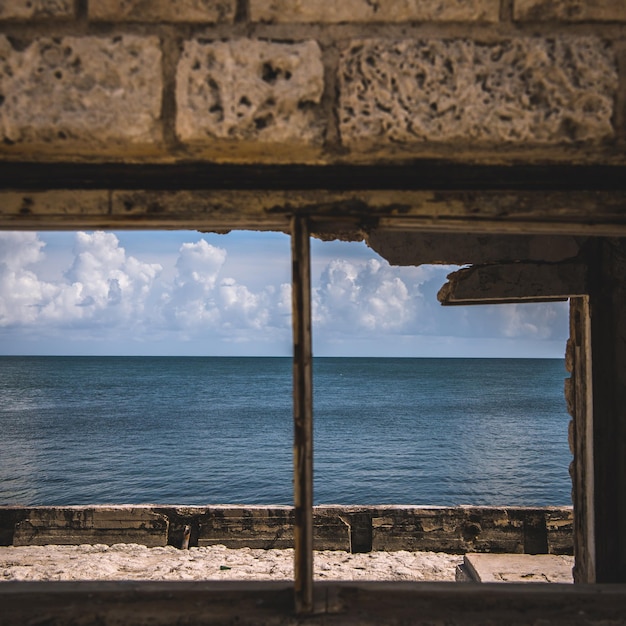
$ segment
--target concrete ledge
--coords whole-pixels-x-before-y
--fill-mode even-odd
[[[582,625],[623,624],[626,613],[626,585],[518,585],[435,583],[316,583],[314,590],[314,614],[309,616],[298,616],[293,614],[293,588],[285,583],[203,583],[123,583],[5,583],[0,586],[0,626],[31,623],[44,623],[65,626],[96,623],[104,626],[115,624],[139,625],[190,624],[301,624],[314,625],[357,624],[364,626],[376,624],[454,625],[503,624]]]
[[[547,554],[534,555],[528,554],[466,554],[464,558],[463,569],[469,576],[469,581],[488,583],[573,583],[572,566],[563,556]]]
[[[314,548],[320,550],[344,550],[352,553],[385,550],[437,551],[458,554],[470,552],[554,554],[573,554],[572,511],[569,507],[528,508],[524,507],[469,507],[355,506],[325,505],[314,507]],[[286,506],[183,506],[127,505],[123,506],[23,507],[0,506],[0,545],[25,545],[103,543],[107,544],[132,542],[150,546],[166,544],[181,547],[186,526],[190,528],[190,546],[226,545],[231,548],[293,548],[293,508]]]

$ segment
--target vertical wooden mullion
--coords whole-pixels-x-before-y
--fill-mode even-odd
[[[291,223],[293,363],[293,392],[294,436],[293,460],[294,464],[294,502],[295,512],[294,535],[294,576],[295,608],[297,613],[307,613],[313,611],[313,427],[311,305],[310,264],[310,243],[308,223],[305,218],[294,216]]]
[[[570,299],[570,338],[568,342],[567,364],[572,376],[568,390],[568,403],[573,419],[570,425],[570,446],[574,457],[570,471],[573,482],[574,528],[574,546],[575,564],[573,572],[575,583],[596,583],[594,492],[595,488],[594,473],[592,382],[590,313],[588,296],[580,296]]]

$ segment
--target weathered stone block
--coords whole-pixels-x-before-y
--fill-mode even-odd
[[[161,54],[157,37],[126,36],[110,38],[86,37],[66,37],[61,39],[41,38],[26,45],[12,45],[7,38],[0,35],[0,135],[6,144],[32,144],[59,151],[79,146],[100,153],[120,145],[154,144],[160,137],[160,117],[162,84],[160,64]]]
[[[232,548],[248,547],[265,549],[292,548],[294,543],[294,511],[292,507],[278,507],[250,506],[243,507],[223,506],[209,507],[205,514],[199,517],[198,547],[220,544]],[[323,507],[314,507],[314,548],[320,550],[341,550],[350,551],[351,544],[350,537],[351,522],[358,521],[350,512],[343,514],[345,508]]]
[[[57,18],[69,18],[74,16],[75,13],[74,0],[4,0],[0,2],[0,20],[9,19],[21,20],[34,19]]]
[[[553,529],[547,529],[543,509],[474,507],[439,508],[435,507],[381,507],[372,511],[372,550],[411,550],[442,551],[450,553],[479,552],[504,552],[515,553],[547,551],[551,543],[546,537]],[[567,530],[562,534],[565,544]],[[538,531],[541,536],[541,546],[538,541]]]
[[[351,552],[351,533],[353,522],[355,516],[351,507],[319,506],[313,508],[313,546],[315,550],[342,550],[347,552]]]
[[[611,120],[618,81],[615,57],[610,47],[598,39],[590,37],[570,37],[560,39],[518,38],[492,44],[485,44],[467,40],[442,40],[402,41],[368,40],[354,41],[342,55],[339,72],[340,99],[339,122],[342,141],[349,146],[357,144],[414,144],[422,142],[465,142],[532,144],[571,144],[577,142],[597,142],[613,135]]]
[[[144,0],[98,0],[89,4],[89,18],[93,20],[110,21],[136,21],[157,22],[161,21],[180,22],[194,22],[210,23],[233,22],[236,9],[236,0],[179,0],[175,2],[168,0],[152,0],[148,3]]]
[[[514,19],[521,21],[559,20],[564,21],[626,21],[626,3],[621,0],[515,0],[514,9]]]
[[[250,0],[250,16],[253,21],[272,22],[317,22],[328,23],[353,22],[462,21],[497,22],[499,17],[499,0],[343,0],[339,2],[335,0]]]
[[[468,551],[486,552],[524,553],[525,529],[527,516],[533,512],[523,508],[504,509],[476,507],[467,507],[466,512],[467,517],[466,528],[463,534],[468,543]]]
[[[480,532],[478,526],[472,522],[468,527],[464,510],[456,509],[397,507],[382,507],[372,512],[372,547],[373,551],[384,550],[392,551],[399,550],[439,550],[451,553],[464,553],[470,545],[464,536],[468,531],[471,537]]]
[[[552,554],[573,555],[573,513],[572,509],[554,508],[545,509],[545,513],[548,547],[548,553]]]
[[[168,521],[165,517],[140,507],[96,507],[92,508],[70,507],[60,509],[51,507],[31,510],[27,519],[16,524],[13,540],[14,546],[55,544],[62,545],[133,543],[138,543],[151,547],[167,545]]]
[[[177,113],[176,128],[178,136],[183,142],[210,143],[217,139],[274,143],[321,144],[324,127],[320,107],[324,83],[321,53],[317,43],[312,41],[294,44],[282,44],[242,39],[228,42],[189,41],[185,45],[178,68],[177,85]]]
[[[269,549],[289,548],[293,547],[293,530],[294,516],[292,507],[265,507],[255,506],[237,507],[217,507],[208,508],[206,514],[200,517],[199,524],[198,547],[220,544],[230,548],[250,547],[254,548]]]

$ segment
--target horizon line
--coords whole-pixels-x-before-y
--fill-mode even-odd
[[[53,358],[275,358],[292,359],[293,355],[238,355],[208,354],[204,355],[154,354],[0,354],[0,358],[16,358],[23,357],[44,358],[48,357]],[[313,358],[328,358],[379,359],[476,359],[495,360],[504,359],[527,360],[537,359],[546,360],[563,360],[566,356],[458,356],[434,355],[428,356],[418,355],[414,356],[400,355],[313,355]]]

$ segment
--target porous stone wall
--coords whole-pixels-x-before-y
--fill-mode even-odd
[[[626,3],[609,0],[342,0],[178,0],[0,0],[0,160],[169,162],[189,160],[242,163],[370,163],[425,158],[441,158],[485,163],[540,162],[625,163],[626,145]]]

